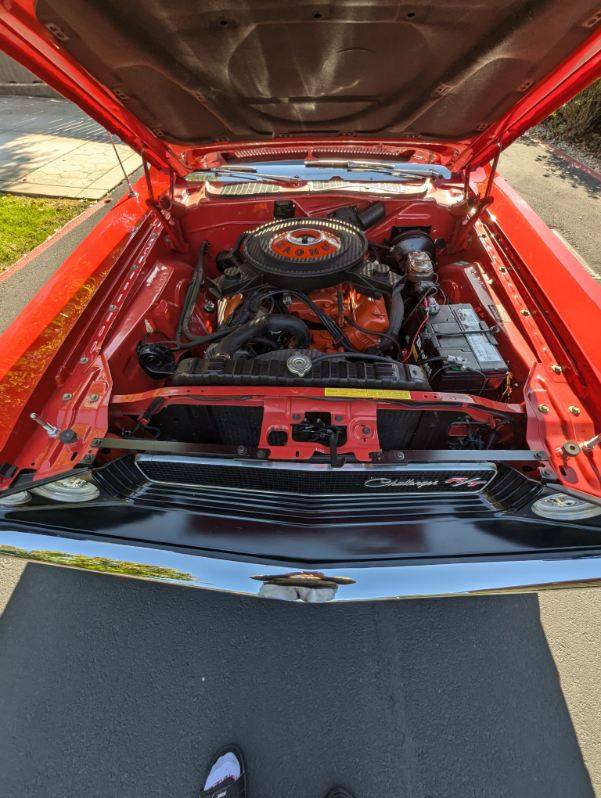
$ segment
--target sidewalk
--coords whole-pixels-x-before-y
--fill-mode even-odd
[[[91,199],[101,199],[123,179],[123,173],[119,164],[108,133],[73,104],[63,100],[31,97],[0,97],[0,191],[31,195]],[[117,148],[128,175],[141,165],[141,158],[127,146],[120,143]]]

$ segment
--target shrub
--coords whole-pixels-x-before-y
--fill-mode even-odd
[[[567,141],[586,146],[589,150],[601,155],[601,81],[597,81],[555,112],[545,121],[544,126],[550,133]]]

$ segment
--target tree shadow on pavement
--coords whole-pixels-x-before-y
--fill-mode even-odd
[[[539,163],[544,177],[550,178],[554,177],[566,182],[571,188],[583,188],[592,199],[601,199],[601,183],[594,177],[563,158],[544,148],[544,144],[539,143],[526,136],[518,140],[526,146],[536,148],[540,152],[534,159]]]
[[[4,706],[1,716],[3,793],[12,796],[195,796],[211,754],[229,741],[238,743],[246,753],[252,798],[322,798],[329,787],[342,782],[360,798],[507,796],[579,798],[593,794],[543,630],[536,596],[431,600],[348,605],[298,605],[150,584],[29,564],[17,585],[0,623],[0,689]]]

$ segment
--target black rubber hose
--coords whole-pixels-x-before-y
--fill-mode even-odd
[[[195,338],[190,331],[190,321],[201,288],[204,280],[204,257],[208,244],[205,240],[200,246],[196,264],[194,268],[194,272],[190,282],[178,324],[176,335],[176,342],[179,347],[183,344],[182,337],[184,336],[188,338],[190,342],[195,342],[198,346],[206,336],[199,338]]]
[[[391,294],[389,317],[389,324],[387,332],[387,338],[382,340],[378,346],[378,350],[382,353],[389,351],[392,347],[391,339],[396,342],[398,340],[404,317],[404,302],[402,296],[402,284],[398,282]]]
[[[296,349],[307,349],[311,340],[308,326],[300,319],[291,315],[268,315],[255,322],[245,324],[232,331],[225,337],[211,348],[210,358],[232,357],[236,352],[255,339],[261,338],[267,333],[285,332],[295,338]]]

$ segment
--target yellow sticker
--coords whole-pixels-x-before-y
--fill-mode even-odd
[[[324,390],[324,396],[329,397],[368,398],[366,399],[386,399],[411,400],[411,395],[410,391],[400,390],[370,389],[338,388],[326,388]]]

